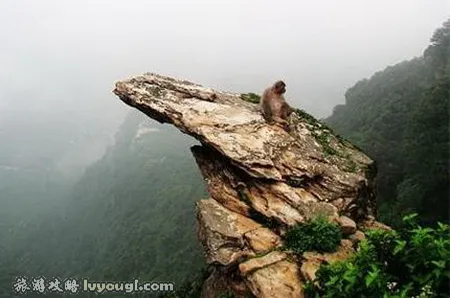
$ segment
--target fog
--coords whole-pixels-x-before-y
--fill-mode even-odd
[[[207,197],[204,181],[188,147],[193,144],[168,125],[144,138],[135,137],[144,117],[123,103],[112,92],[115,82],[148,72],[178,77],[225,91],[259,93],[276,80],[282,79],[288,84],[286,97],[290,104],[321,118],[329,116],[335,105],[344,103],[344,92],[358,81],[393,64],[422,55],[434,31],[450,17],[450,0],[327,0],[307,1],[229,0],[225,1],[183,0],[150,1],[146,0],[0,0],[0,297],[12,297],[11,286],[17,276],[74,277],[86,276],[93,280],[125,280],[137,277],[175,281],[178,286],[184,277],[193,277],[205,261],[195,237],[195,200]],[[432,183],[423,190],[413,184],[424,176],[406,176],[397,186],[403,195],[415,194],[405,202],[423,202],[418,198],[436,185]],[[392,176],[408,171],[389,163],[385,181],[397,181]],[[395,203],[395,210],[389,200],[389,215],[405,205]],[[385,153],[394,160],[395,150]],[[423,148],[419,146],[415,156],[421,156]],[[399,142],[397,148],[410,148]],[[437,142],[431,148],[440,148]]]
[[[223,90],[238,92],[259,92],[274,80],[284,79],[288,87],[287,100],[318,117],[326,117],[331,113],[333,106],[344,101],[343,92],[357,81],[389,65],[420,55],[427,45],[432,32],[450,15],[450,1],[438,0],[356,1],[286,1],[248,0],[208,1],[204,0],[184,1],[121,1],[1,0],[0,7],[0,144],[7,144],[16,155],[19,147],[30,146],[30,135],[48,145],[48,149],[54,148],[53,143],[63,142],[67,148],[59,155],[43,150],[62,168],[75,164],[86,165],[100,157],[129,108],[123,104],[111,93],[115,81],[149,71],[183,78]],[[60,137],[52,137],[56,129]]]

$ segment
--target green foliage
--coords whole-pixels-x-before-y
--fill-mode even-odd
[[[34,276],[87,277],[99,280],[130,280],[136,277],[142,280],[155,280],[174,281],[176,287],[204,264],[204,258],[195,235],[195,201],[206,196],[204,185],[197,166],[189,149],[195,142],[166,125],[159,125],[140,113],[135,112],[127,118],[117,134],[115,145],[108,150],[103,158],[87,169],[66,200],[67,205],[50,216],[25,222],[17,232],[15,245],[4,254],[0,242],[0,294],[10,295],[14,275]]]
[[[294,111],[299,117],[301,119],[309,124],[314,127],[319,129],[320,128],[321,128],[323,124],[314,117],[302,109],[295,109],[295,111]]]
[[[339,245],[342,237],[339,227],[335,224],[329,222],[323,217],[319,217],[303,224],[299,224],[287,231],[285,237],[285,247],[292,250],[295,254],[301,254],[306,251],[331,252],[335,251]]]
[[[253,93],[248,93],[244,94],[241,94],[241,99],[249,102],[254,103],[256,104],[260,102],[261,96],[257,94]]]
[[[369,79],[362,80],[346,91],[346,103],[335,107],[333,113],[326,121],[331,127],[357,145],[372,158],[377,161],[378,175],[377,184],[378,188],[379,216],[382,221],[394,226],[399,226],[403,215],[413,212],[419,213],[419,219],[422,224],[430,225],[438,220],[448,222],[449,218],[450,196],[448,162],[450,158],[448,149],[450,144],[448,128],[450,124],[449,108],[450,88],[450,19],[433,34],[432,42],[422,57],[400,63],[375,74]]]
[[[384,297],[388,298],[401,297],[449,297],[450,271],[450,240],[449,235],[450,229],[448,225],[439,223],[436,228],[424,228],[416,223],[416,214],[404,218],[405,227],[397,231],[374,230],[367,233],[367,239],[361,242],[357,253],[350,259],[322,266],[316,274],[316,281],[306,283],[305,290],[309,297]]]
[[[336,155],[337,153],[338,152],[329,145],[330,139],[330,134],[322,131],[323,132],[317,133],[318,132],[313,132],[313,135],[315,138],[321,145],[326,156],[327,155]]]
[[[337,150],[333,148],[330,144],[333,139],[343,145],[347,147],[352,147],[357,150],[361,151],[361,149],[354,145],[350,143],[328,126],[324,122],[320,121],[308,113],[301,109],[296,109],[294,112],[298,115],[301,120],[309,125],[310,132],[317,142],[321,145],[324,156],[334,156],[346,159],[347,165],[344,169],[345,171],[353,173],[357,172],[359,168],[355,162],[346,154],[343,154]]]
[[[301,109],[296,109],[295,112],[299,117],[303,121],[308,124],[312,135],[314,136],[316,140],[322,147],[323,151],[326,156],[335,155],[339,155],[339,152],[330,146],[330,142],[333,137],[333,135],[336,136],[337,140],[342,143],[346,141],[343,138],[336,134],[335,134],[333,130],[324,123],[318,120],[314,117]]]

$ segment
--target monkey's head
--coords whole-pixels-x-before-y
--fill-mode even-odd
[[[286,84],[282,81],[280,80],[274,83],[276,84],[273,85],[273,89],[277,94],[281,94],[280,95],[285,93],[286,91]]]

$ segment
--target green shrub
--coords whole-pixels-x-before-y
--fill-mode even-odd
[[[385,298],[404,297],[449,297],[450,269],[450,249],[449,226],[439,223],[435,229],[421,227],[415,223],[415,214],[404,218],[406,225],[404,229],[397,231],[374,230],[367,233],[367,239],[361,243],[357,252],[351,259],[322,266],[316,274],[316,281],[305,284],[305,291],[308,297],[381,297]]]
[[[335,224],[329,222],[323,217],[319,217],[315,219],[307,222],[303,224],[299,224],[287,231],[285,238],[285,247],[292,250],[295,254],[301,254],[306,251],[331,252],[336,250],[339,245],[342,236],[339,227]]]
[[[255,104],[260,102],[261,96],[257,94],[253,93],[248,93],[244,94],[241,94],[241,99]]]

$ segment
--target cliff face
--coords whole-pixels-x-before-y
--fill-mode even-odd
[[[375,204],[373,181],[375,173],[374,162],[351,144],[337,136],[328,128],[307,114],[299,111],[290,115],[291,131],[287,132],[280,127],[267,124],[261,116],[257,105],[243,100],[241,95],[214,90],[189,82],[149,73],[116,84],[114,92],[125,103],[138,109],[157,121],[172,124],[183,132],[199,140],[202,145],[193,147],[192,151],[206,181],[210,198],[197,201],[198,236],[203,246],[208,263],[214,267],[203,288],[203,297],[214,297],[230,290],[238,296],[251,294],[257,297],[302,297],[302,280],[314,278],[314,274],[321,262],[347,257],[352,251],[352,243],[364,236],[358,228],[376,224],[373,217]],[[346,236],[337,252],[328,254],[305,253],[302,258],[296,258],[288,252],[274,249],[283,245],[283,236],[287,228],[306,221],[319,215],[323,215],[341,225],[341,230]]]

